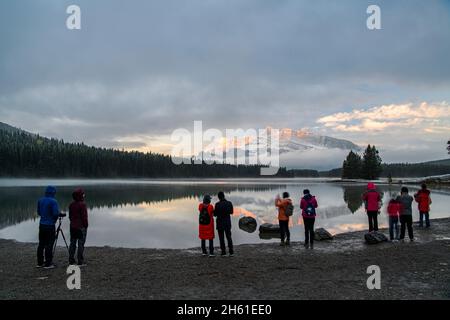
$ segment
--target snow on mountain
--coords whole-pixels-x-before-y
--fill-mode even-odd
[[[362,148],[350,141],[316,134],[302,130],[282,129],[280,132],[280,138],[278,148],[272,146],[271,150],[276,154],[279,154],[280,166],[284,166],[290,168],[303,168],[325,170],[341,166],[343,161],[350,150],[359,152]],[[256,154],[256,150],[251,148],[251,145],[265,146],[269,145],[267,142],[267,137],[259,137],[255,140],[249,139],[250,142],[242,145],[238,145],[235,149],[235,153],[242,155],[239,157],[251,157]],[[213,161],[223,162],[221,160],[223,155],[214,156],[212,150],[204,150],[203,155],[203,159]],[[241,159],[237,156],[238,162],[243,163]],[[219,153],[226,150],[219,148]],[[216,155],[218,150],[216,149]]]

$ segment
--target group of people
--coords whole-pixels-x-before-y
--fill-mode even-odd
[[[430,224],[429,214],[431,202],[430,192],[427,188],[426,184],[422,184],[420,189],[412,198],[407,187],[402,187],[399,195],[395,193],[392,196],[387,207],[387,212],[389,219],[389,232],[391,241],[404,240],[407,229],[410,241],[414,241],[413,228],[412,204],[415,200],[418,204],[418,208],[420,215],[419,226],[429,228]],[[303,196],[300,201],[305,232],[305,237],[304,246],[307,248],[313,248],[314,238],[314,226],[316,215],[317,202],[316,197],[312,195],[308,189],[303,190]],[[382,207],[382,195],[378,192],[375,183],[369,182],[367,186],[367,190],[362,196],[365,208],[368,218],[369,232],[374,232],[378,231],[378,216]],[[278,209],[278,217],[280,230],[281,244],[283,246],[290,245],[289,219],[293,211],[293,205],[288,192],[284,192],[281,199],[278,195],[275,201],[275,205]]]
[[[233,204],[225,198],[224,191],[217,194],[219,200],[214,206],[210,203],[212,199],[210,195],[205,195],[198,208],[199,212],[199,237],[201,241],[202,255],[214,257],[215,224],[219,237],[222,257],[227,255],[225,237],[227,241],[229,255],[233,257],[234,253],[231,231],[231,217],[233,213]],[[387,209],[389,220],[390,241],[403,240],[407,229],[410,240],[414,240],[412,221],[412,202],[417,201],[420,214],[420,227],[425,223],[426,228],[430,227],[429,213],[431,202],[430,192],[424,183],[421,188],[412,198],[407,187],[402,187],[400,195],[394,194],[390,200]],[[54,246],[57,231],[55,226],[58,219],[64,215],[60,212],[57,200],[55,199],[56,187],[48,186],[45,192],[45,196],[38,201],[37,212],[40,217],[39,232],[39,243],[37,251],[37,267],[49,269],[56,267],[53,262]],[[87,235],[88,223],[88,212],[85,200],[85,192],[79,188],[72,193],[73,202],[69,206],[70,231],[69,264],[85,265],[84,256],[84,247]],[[306,188],[300,201],[300,207],[304,224],[305,236],[304,247],[313,249],[314,244],[314,227],[318,203],[316,198]],[[281,246],[290,246],[290,239],[289,220],[293,213],[294,208],[293,203],[288,192],[284,192],[280,198],[279,194],[275,200],[275,207],[277,208],[281,242]],[[368,183],[367,190],[362,196],[369,221],[369,232],[378,232],[378,218],[382,205],[382,198],[374,183]],[[208,240],[208,251],[206,246]],[[399,221],[401,226],[399,231]]]
[[[407,187],[402,187],[399,195],[393,194],[387,206],[387,212],[389,219],[389,233],[391,241],[404,240],[407,228],[410,241],[414,241],[413,226],[412,205],[415,200],[418,204],[418,208],[420,215],[419,226],[423,227],[425,222],[425,227],[430,228],[430,222],[429,215],[431,202],[430,192],[427,188],[426,184],[422,184],[420,190],[412,198]],[[374,183],[368,183],[367,190],[363,195],[363,199],[369,222],[369,232],[374,232],[378,231],[378,215],[382,206],[381,194],[377,191]],[[399,232],[399,221],[401,227]]]
[[[224,192],[220,191],[217,196],[219,200],[214,207],[211,203],[212,199],[210,195],[205,195],[202,203],[199,204],[199,237],[201,240],[202,255],[207,256],[214,257],[214,240],[215,236],[214,223],[214,217],[216,217],[216,227],[219,237],[221,252],[221,256],[227,256],[225,241],[226,236],[229,252],[229,256],[233,256],[234,254],[233,244],[231,232],[231,217],[234,211],[232,203],[225,198]],[[209,243],[209,254],[206,247],[207,239]]]
[[[316,197],[312,195],[308,189],[304,189],[303,192],[303,196],[300,201],[300,208],[302,211],[302,215],[305,231],[305,238],[304,247],[313,249],[314,244],[314,226],[316,215],[316,209],[318,205]],[[278,210],[278,217],[280,230],[281,246],[289,246],[290,244],[289,217],[292,216],[294,208],[288,192],[284,192],[281,199],[279,195],[275,198],[275,205]]]
[[[202,203],[199,204],[199,236],[201,243],[202,254],[206,256],[214,257],[214,217],[216,217],[217,230],[219,235],[221,253],[222,257],[226,255],[226,250],[224,236],[226,236],[228,245],[230,257],[234,255],[231,233],[231,216],[233,213],[233,206],[231,202],[226,200],[223,192],[219,192],[218,195],[219,200],[214,207],[211,203],[211,196],[205,195]],[[316,214],[316,208],[319,206],[316,199],[307,188],[303,192],[304,196],[300,199],[300,206],[305,228],[305,247],[313,248],[314,240],[314,226]],[[288,192],[284,192],[282,198],[278,195],[275,200],[275,205],[278,210],[278,217],[280,230],[281,246],[290,246],[289,218],[292,216],[294,208]],[[207,239],[209,242],[209,255],[206,246]]]
[[[60,212],[58,203],[55,197],[56,193],[56,188],[52,186],[48,186],[45,192],[45,196],[39,199],[37,206],[37,213],[40,217],[39,230],[39,243],[37,251],[37,268],[51,269],[56,267],[53,262],[54,246],[57,234],[56,225],[58,219],[66,215]],[[72,194],[73,201],[69,207],[70,231],[69,264],[77,264],[84,267],[84,245],[86,240],[88,224],[88,214],[87,207],[85,203],[85,192],[81,189],[76,189]],[[75,253],[77,253],[77,262],[75,259]]]

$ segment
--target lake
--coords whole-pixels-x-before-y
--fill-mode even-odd
[[[86,193],[86,202],[89,208],[89,228],[86,246],[104,246],[138,248],[190,248],[199,246],[198,231],[198,204],[206,193],[213,195],[213,204],[217,201],[217,191],[224,191],[228,200],[233,202],[235,210],[233,217],[233,239],[236,244],[243,244],[280,241],[276,239],[261,239],[257,230],[251,234],[238,228],[238,219],[243,216],[253,216],[259,223],[277,223],[277,212],[274,206],[274,197],[288,190],[295,204],[294,217],[291,221],[291,241],[304,240],[303,222],[299,214],[299,201],[303,189],[308,188],[317,198],[319,205],[315,227],[323,227],[334,234],[351,231],[363,230],[368,227],[361,196],[365,189],[365,184],[335,182],[324,179],[260,179],[188,180],[184,181],[162,180],[151,181],[139,180],[56,180],[0,179],[0,238],[13,239],[23,242],[37,242],[39,220],[36,214],[36,202],[43,195],[46,184],[56,185],[58,191],[56,197],[62,210],[66,211],[71,200],[71,193],[77,187],[82,187]],[[430,214],[431,218],[450,217],[450,189],[434,190],[432,189],[432,209]],[[383,228],[387,226],[386,209],[387,203],[393,192],[398,192],[400,186],[380,185],[378,190],[383,193],[383,208],[378,220]],[[63,219],[64,234],[69,235],[69,220]],[[414,220],[418,219],[418,211],[414,205]],[[410,186],[411,193],[417,190],[415,186]]]

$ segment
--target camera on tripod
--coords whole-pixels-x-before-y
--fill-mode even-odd
[[[67,213],[65,212],[60,212],[59,217],[58,215],[59,223],[55,233],[55,238],[53,250],[53,254],[55,253],[59,236],[61,234],[62,237],[64,242],[68,252],[69,250],[69,249],[62,227],[62,218],[67,216]]]

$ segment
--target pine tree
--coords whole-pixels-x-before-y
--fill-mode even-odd
[[[448,147],[447,145],[448,154],[450,154],[450,139],[447,143]]]
[[[382,161],[378,151],[375,146],[368,145],[365,151],[363,156],[362,173],[361,177],[368,180],[377,179],[381,175],[382,169]]]
[[[342,178],[351,179],[356,179],[361,178],[362,161],[360,156],[352,151],[351,150],[346,159],[343,163],[342,172]]]

